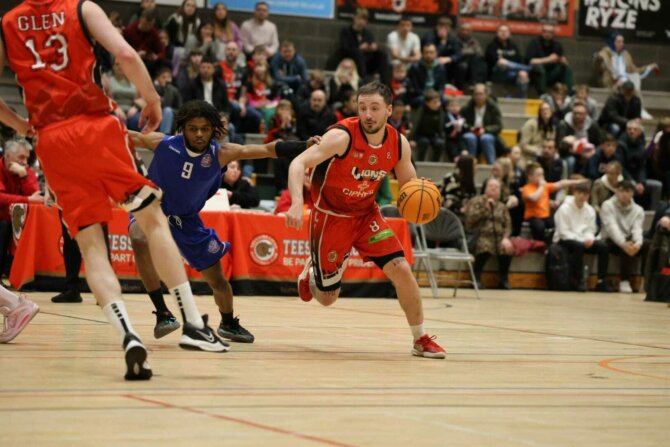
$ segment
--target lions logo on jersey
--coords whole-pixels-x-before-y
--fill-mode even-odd
[[[210,154],[205,154],[202,159],[201,162],[201,166],[207,168],[211,166],[212,164],[212,158]]]

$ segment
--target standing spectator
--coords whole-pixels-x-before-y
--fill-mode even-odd
[[[256,3],[253,17],[243,22],[241,29],[241,34],[244,52],[249,56],[258,45],[264,46],[270,57],[276,53],[279,47],[279,41],[277,29],[275,24],[268,20],[269,14],[269,4],[263,1]]]
[[[483,152],[488,164],[493,164],[496,157],[496,141],[498,136],[502,129],[502,115],[500,110],[495,102],[489,98],[484,84],[478,84],[474,86],[472,98],[468,103],[463,110],[463,115],[470,130],[463,135],[464,140],[468,151],[471,155],[476,157],[480,152]]]
[[[490,79],[496,83],[512,84],[517,86],[518,90],[518,94],[520,98],[526,98],[528,89],[530,66],[523,64],[523,57],[517,45],[510,38],[511,34],[509,26],[505,24],[500,24],[497,30],[496,36],[489,44],[486,49],[486,61],[489,68]]]
[[[435,45],[429,43],[422,48],[421,55],[421,61],[411,65],[409,70],[408,79],[409,78],[407,96],[412,107],[419,107],[424,101],[424,95],[426,91],[431,90],[437,91],[441,98],[446,82],[446,74],[443,65],[437,61],[437,54]]]
[[[449,83],[455,83],[457,78],[457,67],[461,57],[461,44],[457,37],[451,32],[452,26],[452,20],[448,17],[444,16],[439,18],[434,29],[425,34],[421,41],[422,49],[426,44],[433,43],[436,47],[438,62],[444,66],[447,79]]]
[[[527,63],[533,67],[533,72],[531,77],[535,78],[535,83],[538,94],[543,95],[547,90],[547,88],[557,82],[565,84],[569,92],[572,92],[573,78],[573,73],[568,61],[564,54],[562,46],[554,37],[555,33],[555,29],[553,25],[545,23],[542,27],[542,34],[530,41],[526,53]]]
[[[300,140],[307,141],[311,136],[321,135],[333,124],[337,121],[330,108],[327,105],[325,92],[321,90],[315,90],[311,95],[309,103],[303,105],[298,114],[298,136]]]
[[[197,48],[202,52],[205,57],[212,58],[217,62],[225,59],[225,46],[219,40],[215,38],[214,31],[214,24],[210,21],[203,21],[199,26],[195,34],[189,34],[184,45],[184,50],[185,54],[189,54],[191,50]]]
[[[35,171],[27,164],[33,147],[25,140],[11,140],[5,143],[3,157],[0,166],[0,276],[9,270],[8,258],[10,245],[12,238],[12,224],[10,212],[10,205],[17,203],[44,203],[44,198],[40,191]]]
[[[137,52],[147,67],[150,74],[155,74],[157,69],[162,65],[165,57],[165,47],[155,26],[156,11],[152,10],[145,10],[137,21],[124,28],[123,35],[125,39]]]
[[[595,121],[598,117],[598,102],[590,96],[590,87],[586,84],[579,84],[574,87],[574,95],[568,98],[565,102],[564,112],[570,111],[574,103],[579,102],[583,103],[587,107],[588,116]]]
[[[344,95],[349,91],[357,91],[358,89],[360,80],[356,65],[352,59],[344,58],[338,65],[333,77],[330,82],[330,97],[328,103],[332,106],[336,104],[340,105],[344,100]]]
[[[465,130],[465,120],[461,114],[461,109],[459,100],[456,98],[451,98],[447,102],[444,128],[445,132],[445,151],[450,160],[455,160],[458,155],[465,149],[465,144],[463,138],[463,134]]]
[[[407,67],[403,64],[397,64],[393,66],[392,74],[392,78],[389,86],[391,89],[393,100],[400,100],[407,103],[407,94],[409,90],[409,83],[410,81],[407,75]]]
[[[591,180],[595,180],[601,177],[601,175],[605,173],[605,168],[607,164],[613,161],[617,161],[620,163],[624,163],[621,154],[617,152],[618,146],[617,140],[612,134],[607,134],[604,138],[601,146],[596,151],[595,155],[589,158],[587,163],[583,171],[583,175]]]
[[[634,64],[632,56],[625,48],[625,40],[623,35],[618,32],[614,32],[610,38],[607,46],[603,47],[598,54],[598,63],[594,64],[597,79],[600,87],[609,88],[620,86],[627,81],[631,81],[637,91],[641,91],[641,81],[660,68],[654,63],[639,67]]]
[[[554,117],[559,120],[563,119],[566,111],[567,89],[565,85],[559,82],[557,82],[551,87],[549,92],[542,95],[540,99],[544,102],[549,104],[551,108]]]
[[[319,69],[312,69],[308,75],[308,82],[302,84],[297,93],[298,108],[307,103],[308,103],[312,93],[317,90],[322,90],[328,95],[328,87],[326,84],[326,77],[324,71]]]
[[[633,201],[634,189],[632,182],[625,180],[619,184],[615,196],[603,203],[601,212],[602,228],[602,238],[607,242],[611,254],[620,256],[620,273],[621,281],[619,287],[620,293],[632,293],[630,282],[632,266],[632,261],[642,253],[644,212],[642,208]]]
[[[558,140],[558,122],[552,114],[551,106],[544,101],[539,108],[537,118],[529,118],[524,124],[520,132],[520,138],[519,145],[526,163],[530,163],[536,161],[540,153],[545,140],[550,139]]]
[[[259,129],[262,118],[261,114],[256,109],[247,106],[246,83],[247,85],[247,71],[245,66],[239,64],[240,48],[235,41],[229,41],[225,47],[225,59],[218,64],[221,71],[223,80],[227,88],[228,95],[231,111],[231,120],[235,125],[239,131],[244,133],[248,132],[257,133]]]
[[[441,194],[443,198],[443,206],[447,208],[453,212],[463,220],[464,207],[470,199],[476,195],[475,183],[474,182],[476,161],[474,157],[467,155],[461,155],[456,161],[456,171],[445,175],[441,189]]]
[[[511,218],[508,209],[499,199],[501,192],[501,187],[498,179],[492,178],[487,182],[484,194],[472,198],[465,207],[465,226],[468,231],[479,231],[474,251],[475,259],[474,268],[475,280],[482,289],[481,276],[485,265],[492,254],[497,256],[500,277],[499,282],[499,288],[509,290],[508,273],[512,258],[513,248],[510,238],[512,230]]]
[[[144,11],[155,11],[155,27],[159,30],[163,28],[163,24],[158,11],[156,7],[156,0],[141,0],[139,6],[131,16],[127,23],[131,24],[139,20],[141,16]]]
[[[177,12],[173,13],[168,19],[165,27],[172,43],[177,47],[184,47],[189,35],[195,35],[196,31],[200,25],[200,20],[197,14],[197,6],[195,0],[184,0]]]
[[[270,73],[268,63],[261,59],[254,65],[252,75],[248,78],[246,92],[248,105],[261,113],[264,119],[265,129],[269,126],[276,107],[279,101],[279,91],[280,85],[276,84],[273,80]]]
[[[425,92],[425,98],[423,107],[416,112],[409,138],[412,149],[418,148],[418,153],[415,159],[417,161],[429,161],[436,162],[441,160],[444,150],[445,143],[444,136],[445,115],[441,103],[439,94],[434,90],[430,89]]]
[[[293,42],[286,40],[281,43],[279,52],[274,55],[270,60],[271,75],[276,82],[282,83],[288,86],[296,93],[301,85],[306,82],[308,78],[307,71],[307,64],[301,55],[297,54]]]
[[[335,112],[336,120],[339,121],[348,118],[352,117],[357,116],[358,112],[357,96],[355,91],[351,90],[344,94],[344,100],[341,106]]]
[[[598,238],[597,233],[596,211],[588,204],[589,194],[589,186],[586,182],[572,187],[573,195],[567,197],[554,215],[556,229],[552,241],[561,245],[567,253],[570,270],[570,290],[586,291],[587,284],[582,283],[584,258],[584,254],[596,254],[598,261],[597,284],[595,290],[601,292],[608,292],[606,278],[608,269],[609,253],[607,244]]]
[[[640,98],[637,96],[634,85],[631,81],[626,81],[621,86],[618,93],[611,94],[607,99],[598,121],[599,126],[608,132],[618,137],[623,130],[625,130],[627,122],[632,119],[641,119],[642,105]]]
[[[228,17],[228,11],[227,6],[223,3],[217,3],[214,8],[214,35],[224,46],[231,42],[235,42],[240,49],[243,44],[240,29],[234,21]]]
[[[560,189],[582,183],[588,182],[588,180],[562,180],[558,182],[550,183],[546,182],[543,169],[538,163],[531,163],[526,168],[526,174],[528,183],[522,188],[522,195],[525,205],[524,220],[529,222],[531,232],[534,240],[545,241],[546,236],[544,231],[554,227],[554,222],[551,213],[551,200],[550,195]]]
[[[122,65],[117,60],[113,67],[112,76],[108,77],[108,82],[106,90],[107,95],[116,102],[117,106],[113,113],[123,121],[130,130],[139,130],[139,123],[140,113],[142,106],[136,87],[130,82],[123,71]]]
[[[226,86],[220,76],[214,76],[215,72],[214,63],[212,59],[204,58],[199,66],[199,75],[191,82],[189,91],[188,100],[203,100],[211,104],[220,112],[224,112],[230,115],[230,104],[228,100],[228,95]]]
[[[607,164],[604,174],[594,182],[591,197],[591,204],[598,213],[599,215],[603,203],[616,194],[617,189],[619,185],[624,179],[622,172],[622,165],[617,161],[613,161]]]
[[[639,120],[630,120],[627,124],[625,133],[623,133],[619,139],[617,152],[622,156],[625,176],[635,184],[635,201],[648,210],[656,210],[660,202],[662,191],[662,182],[647,177],[645,140]]]
[[[458,63],[457,72],[456,84],[461,90],[465,90],[467,86],[486,82],[488,69],[484,57],[484,52],[480,43],[472,34],[472,25],[467,22],[461,22],[458,27],[457,33],[458,39],[461,45],[461,57]]]
[[[157,92],[161,98],[162,116],[162,120],[158,130],[162,133],[167,134],[172,134],[173,121],[175,112],[182,106],[182,97],[178,90],[172,83],[172,77],[171,70],[165,66],[159,70],[154,82],[155,87]]]
[[[412,22],[409,17],[403,16],[399,21],[397,29],[391,32],[387,37],[387,46],[392,64],[402,63],[408,65],[418,62],[421,57],[421,42],[418,35],[412,32]]]
[[[227,190],[228,199],[231,206],[245,209],[257,207],[260,202],[258,194],[254,187],[246,179],[242,178],[241,173],[240,165],[238,161],[233,161],[228,164],[222,179],[221,187]]]
[[[339,50],[343,58],[350,58],[354,60],[359,71],[360,76],[366,80],[376,73],[379,77],[381,82],[385,82],[388,78],[387,70],[388,60],[386,54],[380,50],[371,31],[367,29],[369,14],[367,9],[361,8],[357,8],[352,20],[352,25],[343,28],[340,33],[340,45]]]

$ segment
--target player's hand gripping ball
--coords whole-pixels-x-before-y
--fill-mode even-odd
[[[397,203],[399,211],[404,218],[410,222],[417,224],[424,224],[429,222],[436,218],[440,210],[441,204],[441,195],[437,187],[430,180],[424,179],[413,179],[404,184],[400,190]]]

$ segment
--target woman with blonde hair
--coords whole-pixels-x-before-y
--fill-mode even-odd
[[[343,103],[346,91],[357,91],[359,86],[360,79],[356,64],[351,58],[344,58],[338,65],[333,77],[330,82],[330,95],[329,104],[331,105],[335,103]]]

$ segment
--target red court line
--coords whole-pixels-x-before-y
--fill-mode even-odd
[[[123,394],[120,396],[160,406],[164,408],[181,410],[187,412],[204,415],[214,418],[236,423],[247,426],[267,431],[291,436],[316,442],[322,444],[338,447],[354,447],[351,445],[337,442],[315,436],[299,433],[284,429],[237,418],[211,413],[190,407],[174,405],[160,401],[141,397],[130,394]]]
[[[627,360],[639,359],[646,358],[651,358],[666,357],[668,356],[652,355],[643,355],[645,356],[640,356],[624,357],[608,359],[603,360],[598,363],[599,366],[613,371],[631,375],[646,377],[663,380],[670,380],[670,377],[666,376],[660,376],[649,374],[642,373],[631,371],[624,369],[611,366],[611,363],[619,362]],[[636,363],[642,363],[641,361]]]

